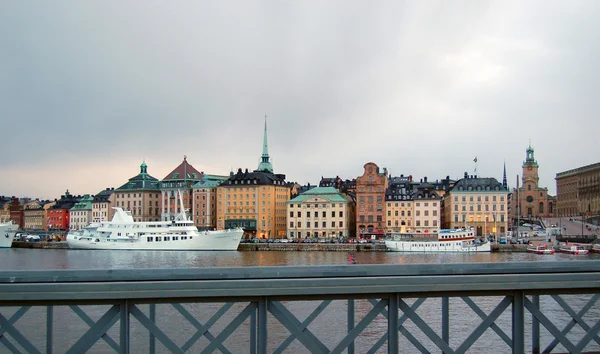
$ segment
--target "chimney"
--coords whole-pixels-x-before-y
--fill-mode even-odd
[[[424,182],[427,183],[427,177],[424,177]]]

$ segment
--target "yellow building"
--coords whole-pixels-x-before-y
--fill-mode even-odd
[[[267,127],[265,119],[263,150],[260,163],[257,170],[251,172],[240,169],[217,187],[217,229],[237,227],[243,227],[245,231],[245,237],[272,238],[286,238],[286,203],[290,198],[290,187],[285,181],[285,174],[273,174],[273,169],[269,159],[267,140]]]
[[[457,181],[454,187],[445,198],[444,215],[444,228],[449,229],[455,228],[470,227],[474,227],[478,236],[493,234],[505,234],[508,226],[508,191],[494,178],[479,178],[475,176],[468,176],[465,173],[465,178]]]
[[[229,177],[223,176],[204,174],[201,180],[197,183],[193,185],[192,219],[196,227],[201,230],[214,230],[217,225],[217,214],[216,209],[217,187]]]

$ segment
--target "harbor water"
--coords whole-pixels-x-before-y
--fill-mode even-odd
[[[236,252],[140,251],[116,251],[17,249],[0,249],[0,270],[105,269],[186,268],[202,269],[208,267],[335,265],[346,264],[353,267],[369,264],[432,264],[486,262],[568,262],[572,260],[600,260],[600,254],[581,256],[558,254],[545,256],[526,253],[482,253],[474,254],[434,253],[429,254],[385,252]],[[331,303],[327,308],[308,328],[331,350],[343,338],[346,327],[346,301],[339,300]],[[63,353],[90,328],[69,306],[56,306],[54,312],[54,352]],[[450,298],[450,346],[456,349],[481,321],[461,298]],[[197,331],[171,304],[161,304],[156,307],[157,325],[181,347]],[[33,307],[15,325],[39,349],[44,349],[46,307]],[[380,314],[362,333],[355,342],[356,353],[365,353],[387,332],[387,320]],[[494,331],[488,329],[468,351],[474,353],[511,353],[510,349]],[[441,302],[439,298],[431,298],[422,303],[417,312],[437,333],[441,334]],[[550,296],[541,296],[541,310],[561,330],[572,319]],[[249,322],[245,321],[225,342],[225,346],[234,353],[247,353],[249,342]],[[149,332],[132,317],[131,322],[131,352],[148,352]],[[190,303],[182,306],[202,323],[206,323],[222,304],[210,304]],[[269,352],[275,350],[289,335],[289,331],[269,315]],[[286,307],[302,322],[320,303],[319,301],[285,302]],[[217,336],[248,303],[237,303],[209,330],[213,335]],[[502,297],[471,297],[487,315],[502,301]],[[429,351],[440,352],[412,322],[408,321],[403,324],[407,330],[424,344]],[[592,296],[584,295],[564,295],[564,299],[577,313]],[[373,305],[367,300],[356,300],[356,323],[370,311]],[[510,337],[511,312],[509,307],[495,322]],[[107,310],[109,306],[80,306],[96,322]],[[592,327],[600,317],[600,304],[596,304],[583,318]],[[400,333],[400,351],[405,354],[419,351]],[[531,316],[526,312],[525,323],[526,352],[531,346]],[[95,353],[110,353],[114,352],[105,341],[99,340],[90,352]],[[303,353],[308,352],[296,339],[282,352],[289,353]],[[192,353],[201,352],[210,342],[204,336],[186,352]],[[576,343],[585,332],[576,325],[566,336]],[[541,326],[542,350],[554,338]],[[118,322],[108,333],[117,343],[119,338]],[[18,308],[1,308],[2,315],[8,319]],[[585,351],[599,351],[600,346],[592,341]],[[168,353],[167,349],[156,341],[156,353]],[[568,352],[560,344],[553,352]],[[140,309],[147,314],[149,306],[140,304]],[[0,352],[8,351],[4,344],[0,342]],[[385,343],[377,352],[387,352]],[[409,306],[416,299],[405,299]]]

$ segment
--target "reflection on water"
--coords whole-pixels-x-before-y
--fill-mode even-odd
[[[578,256],[560,254],[545,256],[524,253],[436,254],[369,252],[229,252],[53,250],[7,249],[1,251],[0,270],[32,269],[117,269],[146,268],[187,268],[253,266],[337,265],[352,263],[358,268],[362,264],[389,264],[495,262],[529,261],[536,262],[582,260],[600,260],[600,255]],[[347,300],[335,300],[307,327],[330,351],[344,337],[347,324]],[[55,352],[65,352],[89,327],[69,307],[57,306],[54,311]],[[450,342],[452,348],[457,348],[481,321],[461,298],[450,298],[450,315],[451,319]],[[157,325],[181,347],[196,333],[196,329],[170,304],[157,305]],[[15,324],[40,349],[45,348],[45,308],[34,307]],[[387,319],[380,313],[355,341],[357,354],[368,351],[387,332]],[[510,349],[494,331],[488,329],[468,352],[511,353]],[[429,298],[416,311],[436,333],[441,334],[441,299]],[[571,319],[550,296],[541,296],[541,311],[561,330]],[[227,348],[236,353],[248,353],[250,323],[247,319],[224,343]],[[133,352],[148,352],[149,333],[137,320],[131,317],[131,347]],[[269,351],[275,350],[289,335],[288,330],[272,316],[268,315]],[[222,304],[183,304],[184,308],[203,324],[210,320]],[[321,302],[321,301],[284,302],[287,309],[303,322]],[[245,307],[248,303],[237,303],[209,330],[216,337]],[[422,342],[428,351],[440,352],[415,324],[409,320],[404,323],[404,330]],[[488,314],[502,301],[503,297],[472,297],[482,311]],[[564,299],[577,313],[592,296],[586,295],[564,295]],[[357,300],[355,305],[356,325],[374,306],[367,300]],[[511,338],[511,306],[495,322]],[[109,306],[84,306],[86,312],[95,322],[108,310]],[[600,317],[600,307],[596,304],[583,318],[592,327]],[[403,353],[418,352],[405,336],[400,334],[400,348]],[[579,326],[575,326],[566,337],[577,343],[586,332]],[[304,353],[308,351],[295,339],[284,352],[289,353]],[[93,348],[92,353],[108,353],[113,352],[107,343],[101,340]],[[203,337],[187,350],[191,353],[199,352],[210,343]],[[525,318],[527,349],[531,344],[531,316],[526,313]],[[542,350],[552,341],[552,336],[541,326]],[[119,327],[118,323],[108,332],[115,341],[119,341]],[[8,318],[15,312],[16,308],[1,308],[2,314]],[[585,350],[600,350],[598,343],[592,342]],[[157,353],[167,353],[166,348],[157,342]],[[142,311],[148,315],[148,305],[139,305]],[[386,352],[388,347],[384,343],[377,352]],[[565,348],[558,346],[554,351],[567,352]],[[416,299],[403,299],[410,306]],[[6,347],[0,343],[0,352],[6,351]]]

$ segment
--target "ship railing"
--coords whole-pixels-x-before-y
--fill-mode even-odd
[[[600,347],[600,321],[598,317],[600,293],[600,261],[583,261],[389,265],[354,265],[275,267],[226,267],[191,269],[144,269],[0,271],[0,352],[61,353],[107,352],[129,353],[182,352],[207,353],[214,352],[281,353],[285,351],[323,353],[428,352],[463,353],[471,351],[524,353],[526,346],[532,353],[598,351]]]

